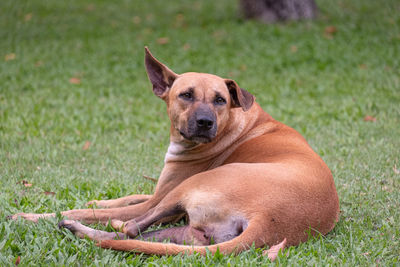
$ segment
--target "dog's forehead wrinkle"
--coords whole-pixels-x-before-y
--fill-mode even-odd
[[[180,76],[177,80],[181,85],[185,84],[193,86],[204,89],[210,88],[211,89],[225,87],[225,83],[223,79],[219,77],[212,74],[202,73],[198,73],[188,72],[190,73],[185,73]]]

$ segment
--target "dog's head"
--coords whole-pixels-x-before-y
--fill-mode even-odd
[[[148,76],[153,86],[153,93],[166,102],[168,110],[168,114],[171,121],[171,133],[174,137],[183,139],[195,143],[209,143],[224,129],[229,119],[231,108],[242,108],[245,112],[251,107],[254,101],[254,97],[248,92],[240,88],[235,81],[228,79],[224,79],[214,75],[202,73],[186,73],[178,75],[156,59],[152,55],[146,46],[145,51],[145,63]]]

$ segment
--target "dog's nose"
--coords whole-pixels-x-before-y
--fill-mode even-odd
[[[199,129],[208,130],[210,130],[213,126],[214,122],[213,121],[209,119],[204,117],[205,118],[198,118],[196,122]]]

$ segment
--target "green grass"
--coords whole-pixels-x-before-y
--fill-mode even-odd
[[[161,170],[163,159],[168,143],[168,120],[163,102],[152,95],[143,64],[143,46],[148,45],[156,56],[177,72],[195,71],[208,72],[235,79],[239,84],[254,94],[261,106],[275,118],[297,129],[328,164],[333,172],[341,204],[340,222],[330,234],[288,249],[288,255],[279,257],[275,263],[286,265],[400,265],[400,174],[395,172],[400,169],[400,4],[397,0],[318,1],[320,16],[317,21],[271,25],[242,21],[237,16],[236,4],[232,1],[119,1],[74,1],[2,0],[0,6],[0,266],[13,265],[19,255],[22,265],[46,265],[55,266],[88,265],[110,266],[121,265],[188,265],[255,266],[269,263],[259,250],[253,249],[238,256],[198,256],[155,257],[98,249],[90,240],[80,240],[56,227],[57,219],[35,223],[7,220],[5,216],[19,212],[49,212],[84,207],[84,203],[92,199],[110,199],[134,193],[151,193],[155,185],[141,175],[157,177]],[[338,31],[330,37],[324,34],[325,27],[334,25]],[[70,77],[80,78],[81,84],[70,84]],[[162,45],[156,40],[168,36],[168,42]],[[375,122],[363,120],[368,115],[377,118]],[[90,149],[82,150],[86,141],[91,141]],[[32,187],[21,185],[22,180],[28,181]],[[45,195],[45,190],[56,195]]]

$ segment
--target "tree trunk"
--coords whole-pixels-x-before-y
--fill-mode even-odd
[[[256,19],[262,22],[267,23],[271,23],[281,21],[295,20],[306,19],[311,19],[315,17],[317,13],[317,7],[314,0],[240,0],[240,9],[243,15],[247,19]]]

